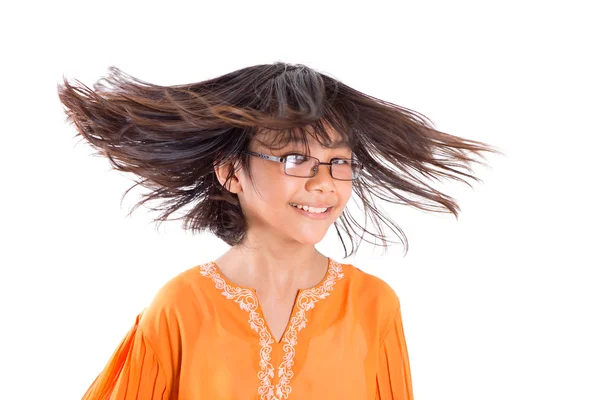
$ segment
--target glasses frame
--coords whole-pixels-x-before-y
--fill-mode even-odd
[[[251,151],[243,151],[243,153],[261,158],[266,160],[275,162],[284,163],[284,173],[289,176],[295,177],[306,178],[311,178],[316,176],[318,172],[318,167],[321,165],[329,165],[330,176],[334,179],[344,181],[352,181],[357,179],[360,174],[362,170],[362,164],[358,161],[353,159],[341,158],[334,158],[329,162],[323,162],[315,157],[299,154],[300,153],[291,154],[281,157],[264,154]],[[291,175],[287,173],[286,162],[287,164],[287,156],[298,155],[316,160],[318,164],[316,166],[313,170],[313,174],[310,176],[305,176]],[[332,167],[334,160],[349,160],[354,163],[358,165],[358,173],[354,178],[350,179],[342,179],[333,177],[332,172]]]

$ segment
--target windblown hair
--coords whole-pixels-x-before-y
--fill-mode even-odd
[[[64,85],[58,85],[59,99],[66,108],[66,121],[74,124],[78,134],[107,158],[115,169],[136,174],[142,179],[125,192],[123,197],[138,184],[151,190],[130,211],[151,200],[162,200],[162,207],[150,208],[163,212],[153,222],[163,223],[172,214],[188,205],[192,207],[180,219],[184,219],[183,228],[194,232],[210,231],[231,246],[243,243],[247,226],[237,195],[227,191],[217,178],[213,167],[224,162],[240,163],[250,173],[249,155],[242,154],[253,140],[260,140],[260,133],[266,130],[276,133],[272,140],[262,144],[272,149],[282,148],[292,141],[303,143],[308,152],[308,135],[312,135],[321,145],[328,146],[331,138],[327,130],[329,126],[349,142],[353,155],[364,167],[353,188],[363,204],[365,223],[361,224],[345,209],[334,225],[347,257],[355,253],[366,233],[381,241],[386,249],[388,244],[381,224],[387,225],[405,244],[405,255],[408,250],[408,242],[401,228],[375,206],[374,197],[395,204],[405,204],[427,211],[458,214],[460,208],[455,200],[426,184],[421,178],[449,178],[469,184],[463,177],[481,181],[461,168],[472,173],[471,163],[482,163],[469,155],[482,156],[482,152],[502,153],[484,143],[462,138],[438,131],[430,120],[418,112],[367,95],[305,65],[278,62],[243,68],[212,79],[190,84],[163,86],[147,83],[124,73],[114,66],[109,68],[109,75],[95,83],[92,90],[78,81],[74,86],[63,77]],[[377,232],[370,232],[365,228],[368,217],[373,222]],[[352,248],[349,254],[340,227],[349,238]],[[234,175],[232,170],[226,181]]]

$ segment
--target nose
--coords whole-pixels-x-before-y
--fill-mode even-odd
[[[335,189],[335,185],[334,180],[331,174],[330,166],[325,164],[320,164],[314,167],[316,173],[314,177],[307,179],[307,185],[309,189],[315,190],[315,189],[323,191],[331,191]],[[324,167],[320,171],[320,167]]]

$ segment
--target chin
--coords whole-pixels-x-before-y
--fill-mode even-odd
[[[317,235],[313,234],[301,235],[295,235],[294,238],[295,238],[297,242],[308,245],[315,245],[322,241],[325,236],[325,233],[321,235]]]

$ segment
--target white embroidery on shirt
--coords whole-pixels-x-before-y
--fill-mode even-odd
[[[270,364],[273,339],[264,320],[257,311],[258,305],[258,299],[253,291],[246,289],[229,285],[223,279],[212,262],[207,263],[200,266],[201,275],[212,279],[216,286],[226,298],[231,299],[238,303],[241,309],[249,312],[250,317],[248,321],[252,329],[259,333],[259,344],[261,345],[260,358],[261,371],[257,374],[261,384],[258,390],[261,399],[270,400],[287,399],[292,390],[290,384],[293,374],[292,369],[298,332],[307,326],[306,312],[312,309],[319,300],[327,297],[337,281],[343,278],[343,269],[338,262],[331,260],[326,278],[318,287],[302,290],[296,302],[298,309],[282,339],[284,352],[283,361],[278,368],[279,383],[274,388],[272,381],[274,374],[274,367]]]
[[[261,345],[260,356],[260,363],[261,371],[257,374],[261,384],[259,391],[261,398],[269,399],[273,398],[273,388],[271,384],[271,380],[274,375],[274,368],[270,362],[272,349],[271,345],[274,341],[271,336],[264,320],[257,311],[258,305],[258,300],[251,290],[238,287],[233,287],[227,284],[221,277],[217,271],[213,263],[208,263],[200,266],[201,274],[212,279],[216,286],[219,290],[223,289],[222,294],[228,299],[232,299],[239,305],[242,310],[249,312],[249,323],[251,328],[259,333],[259,344]]]

